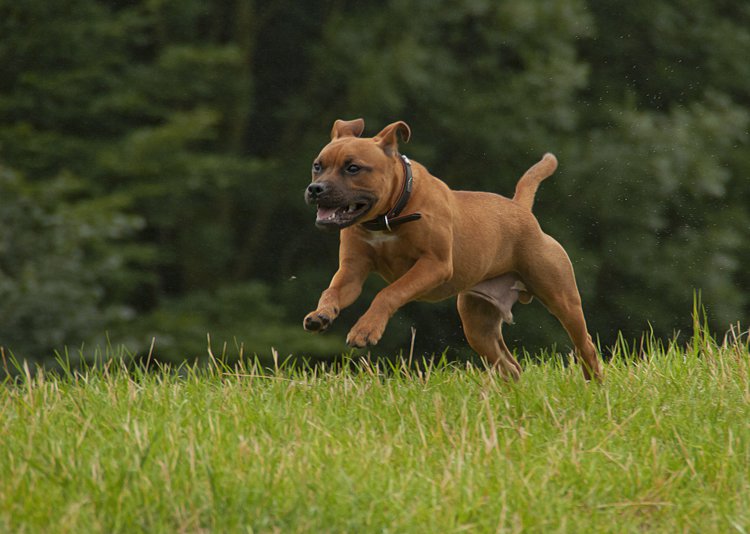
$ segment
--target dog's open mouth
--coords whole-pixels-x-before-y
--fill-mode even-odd
[[[320,227],[333,228],[344,228],[357,222],[357,220],[370,210],[371,202],[367,200],[364,199],[352,202],[343,206],[326,206],[322,204],[318,204],[317,208],[316,225]]]

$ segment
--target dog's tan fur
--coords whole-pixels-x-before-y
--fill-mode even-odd
[[[359,224],[388,211],[397,200],[405,177],[398,153],[398,133],[408,140],[411,131],[403,121],[390,124],[373,138],[360,138],[365,121],[359,119],[352,121],[335,121],[330,141],[317,157],[313,183],[334,189],[341,195],[370,195],[374,200],[366,214],[340,232],[339,268],[327,289],[322,293],[316,310],[305,316],[304,327],[311,331],[324,331],[343,309],[355,301],[368,274],[375,271],[390,284],[377,294],[366,313],[360,318],[348,334],[347,343],[354,347],[373,345],[379,341],[391,316],[402,306],[413,300],[436,301],[458,295],[457,303],[465,334],[471,347],[508,377],[518,378],[521,368],[505,344],[501,332],[502,321],[511,321],[510,309],[515,301],[528,302],[534,295],[559,319],[576,347],[586,378],[601,379],[601,369],[596,350],[588,333],[572,266],[562,246],[542,231],[531,211],[537,186],[557,168],[557,160],[549,153],[519,180],[513,200],[487,192],[454,191],[419,164],[413,161],[413,192],[403,213],[421,213],[422,218],[386,232],[368,231]],[[342,169],[354,161],[363,169],[354,176],[347,175]]]

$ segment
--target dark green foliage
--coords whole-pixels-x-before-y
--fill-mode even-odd
[[[108,325],[126,320],[133,313],[123,300],[132,289],[133,275],[128,279],[129,264],[141,257],[141,246],[127,240],[143,223],[139,217],[122,215],[122,200],[116,196],[100,197],[83,201],[70,201],[81,193],[82,184],[65,175],[49,180],[42,186],[29,183],[10,170],[0,166],[0,198],[2,202],[0,213],[0,332],[2,343],[20,356],[34,355],[38,360],[49,361],[55,358],[52,350],[76,339],[80,343],[94,332],[101,331]]]
[[[561,169],[541,187],[535,210],[544,228],[566,247],[574,263],[592,332],[611,345],[618,331],[634,336],[650,324],[661,337],[689,326],[693,290],[700,289],[714,329],[722,330],[750,313],[750,279],[743,265],[750,261],[749,106],[750,7],[741,1],[590,2],[584,1],[397,0],[381,2],[198,1],[0,0],[0,194],[0,344],[25,357],[45,358],[54,349],[109,337],[145,354],[156,336],[156,356],[165,359],[205,356],[205,335],[210,332],[218,353],[226,340],[230,351],[267,354],[272,345],[284,353],[325,356],[342,350],[346,329],[365,308],[377,282],[325,337],[306,336],[299,325],[336,268],[336,237],[317,233],[302,198],[312,158],[325,142],[333,119],[364,116],[368,135],[397,118],[410,123],[414,141],[401,148],[455,188],[480,189],[511,195],[517,178],[547,150],[557,153]],[[416,326],[418,351],[464,347],[453,302],[408,306],[395,317],[377,353],[408,349],[411,325]],[[507,329],[506,338],[529,349],[553,343],[569,346],[563,331],[538,303],[516,309],[517,326]]]
[[[180,298],[165,299],[158,308],[128,324],[124,330],[115,334],[118,339],[143,356],[152,350],[150,344],[154,340],[152,358],[163,361],[204,360],[208,358],[209,348],[214,356],[225,361],[232,361],[242,356],[270,359],[274,349],[284,358],[290,353],[300,357],[331,354],[345,350],[343,342],[332,337],[311,336],[302,330],[299,325],[286,321],[286,316],[281,306],[272,302],[272,296],[268,287],[258,282],[221,287],[214,291],[193,291]]]

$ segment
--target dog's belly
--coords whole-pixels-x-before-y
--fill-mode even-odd
[[[395,255],[381,254],[377,257],[374,271],[389,284],[391,284],[400,278],[413,267],[417,260],[416,258],[406,258]],[[462,289],[456,285],[454,279],[429,290],[429,292],[419,296],[416,300],[432,302],[443,300],[457,294]]]
[[[450,280],[431,289],[425,293],[419,296],[416,300],[426,302],[438,302],[455,296],[459,293],[480,284],[484,279],[492,277],[478,271],[477,273],[454,272],[454,277]],[[381,258],[377,266],[376,271],[389,285],[405,274],[416,262],[416,260],[407,261],[390,258]]]
[[[455,296],[459,293],[471,289],[485,281],[515,270],[515,265],[512,261],[512,253],[498,251],[487,256],[486,252],[497,246],[496,243],[488,243],[482,248],[484,255],[476,253],[476,241],[473,246],[468,239],[463,245],[454,244],[453,253],[453,276],[447,281],[430,289],[424,293],[418,296],[416,300],[428,302],[435,302],[447,299]],[[389,242],[383,241],[374,246],[377,252],[374,271],[390,285],[413,268],[419,258],[400,255],[391,249],[397,245],[397,239]]]
[[[438,302],[457,295],[462,289],[450,282],[448,282],[437,287],[425,294],[416,299],[423,302]]]

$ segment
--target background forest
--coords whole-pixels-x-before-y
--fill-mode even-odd
[[[690,326],[694,290],[700,290],[712,329],[721,332],[750,316],[750,33],[750,3],[742,0],[631,0],[393,0],[389,1],[199,0],[0,0],[0,345],[17,357],[46,362],[66,346],[89,355],[109,343],[145,356],[155,338],[154,357],[171,361],[205,356],[208,332],[216,353],[269,355],[273,346],[282,354],[325,358],[345,351],[345,333],[382,283],[373,278],[361,300],[323,337],[304,333],[300,323],[337,267],[337,236],[319,232],[301,194],[310,179],[310,162],[326,142],[334,119],[365,117],[369,136],[393,120],[405,120],[412,127],[413,140],[400,148],[455,188],[489,190],[510,196],[518,177],[547,150],[559,156],[560,170],[539,189],[535,211],[544,229],[564,244],[574,264],[590,328],[603,345],[613,344],[619,332],[632,339],[647,329],[664,338]],[[391,355],[407,349],[415,326],[417,353],[467,354],[453,301],[435,305],[411,304],[395,316],[375,354]],[[537,302],[516,310],[517,325],[505,329],[510,346],[531,350],[552,344],[567,352],[568,340],[554,318]]]

